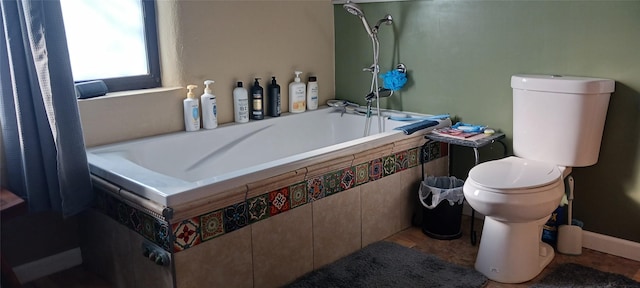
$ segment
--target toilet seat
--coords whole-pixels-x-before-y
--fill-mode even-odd
[[[535,193],[544,190],[545,186],[556,184],[562,177],[562,173],[559,168],[555,164],[520,158],[512,156],[506,158],[482,163],[472,168],[469,173],[467,181],[473,182],[475,186],[494,193],[503,193],[507,194],[520,193]]]

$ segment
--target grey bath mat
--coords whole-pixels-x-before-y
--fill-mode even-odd
[[[553,271],[539,282],[530,287],[535,288],[540,288],[573,287],[605,287],[640,288],[640,283],[626,277],[622,275],[604,272],[577,264],[571,263],[567,263],[559,266]]]
[[[473,269],[445,262],[434,256],[390,242],[381,241],[372,244],[358,251],[320,269],[309,273],[305,275],[286,287],[372,287],[481,287],[487,281],[486,277]]]

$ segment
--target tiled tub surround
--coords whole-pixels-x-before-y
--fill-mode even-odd
[[[239,184],[222,189],[209,188],[209,192],[192,201],[178,201],[171,205],[148,200],[129,189],[137,186],[119,187],[96,176],[94,184],[99,195],[97,208],[103,213],[93,213],[84,220],[86,229],[90,232],[83,246],[83,255],[91,255],[87,266],[120,287],[139,287],[141,280],[135,277],[122,277],[114,267],[125,267],[123,262],[140,263],[143,243],[152,243],[167,254],[171,261],[169,266],[147,267],[151,261],[129,268],[157,275],[154,287],[199,287],[203,282],[212,287],[273,287],[282,285],[309,271],[320,267],[373,242],[380,240],[408,227],[414,210],[415,198],[420,178],[420,148],[425,141],[422,131],[408,136],[401,133],[388,132],[358,139],[351,145],[342,146],[331,153],[322,153],[278,167],[287,170],[278,174],[258,173],[261,177],[240,177]],[[436,142],[429,142],[424,157],[427,173],[434,175],[447,175],[446,146]],[[104,246],[127,251],[106,255],[100,251]],[[114,223],[132,233],[118,233],[122,228],[113,228]],[[104,221],[104,214],[115,220]],[[112,243],[126,243],[126,248]],[[101,237],[105,232],[112,238]],[[123,234],[127,241],[116,235]]]
[[[98,207],[102,212],[137,234],[137,239],[154,243],[172,253],[172,281],[166,280],[167,272],[145,262],[130,269],[143,269],[163,276],[151,277],[168,287],[198,287],[203,283],[215,287],[276,287],[287,283],[304,274],[336,260],[369,244],[387,237],[410,226],[418,185],[421,178],[420,156],[421,136],[411,138],[347,157],[335,159],[230,190],[215,197],[174,210],[174,218],[170,219],[161,215],[126,193],[114,194],[100,189]],[[425,173],[432,175],[446,175],[448,168],[446,144],[431,141],[425,150]],[[91,259],[89,266],[120,287],[136,287],[141,281],[134,276],[126,277],[101,266],[118,267],[117,263],[107,263],[98,259]],[[102,231],[97,227],[104,225],[103,221],[86,220],[91,229],[110,234],[116,231]],[[131,251],[128,257],[142,258],[139,245],[127,244]],[[97,235],[90,238],[92,250],[105,249],[97,243],[105,239]],[[130,261],[110,255],[109,261]],[[95,251],[87,251],[82,254],[95,255]]]

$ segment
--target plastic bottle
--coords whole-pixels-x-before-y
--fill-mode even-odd
[[[245,123],[249,121],[248,91],[243,87],[243,82],[237,82],[237,87],[233,89],[234,109],[234,118],[235,122],[240,123]]]
[[[289,113],[300,113],[306,111],[306,84],[300,81],[300,77],[301,71],[295,71],[296,77],[294,78],[294,82],[289,83]]]
[[[260,78],[255,78],[255,81],[251,89],[251,119],[258,120],[264,119],[264,92],[263,88],[259,84]]]
[[[204,92],[200,97],[202,109],[202,120],[203,128],[208,129],[212,129],[218,127],[217,118],[217,111],[216,96],[212,94],[212,91],[209,85],[215,84],[213,80],[205,80],[204,83],[205,87]]]
[[[272,80],[270,85],[268,87],[267,94],[268,100],[268,104],[267,108],[269,116],[274,117],[279,117],[281,113],[281,101],[280,86],[277,84],[275,76],[272,76]]]
[[[196,85],[188,85],[187,88],[188,89],[187,98],[183,100],[184,111],[185,131],[196,131],[200,129],[200,123],[199,102],[196,98],[192,90],[198,87]]]
[[[306,104],[308,110],[316,110],[318,107],[318,88],[317,77],[315,76],[311,76],[308,78],[307,89],[307,100]]]

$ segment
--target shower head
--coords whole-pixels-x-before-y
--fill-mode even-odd
[[[360,18],[363,24],[368,35],[372,38],[373,38],[373,33],[364,15],[364,13],[362,9],[357,4],[350,1],[347,1],[343,6],[346,11]]]
[[[345,10],[351,14],[352,14],[359,17],[364,17],[364,13],[362,9],[355,3],[348,1],[343,5],[343,6]]]

